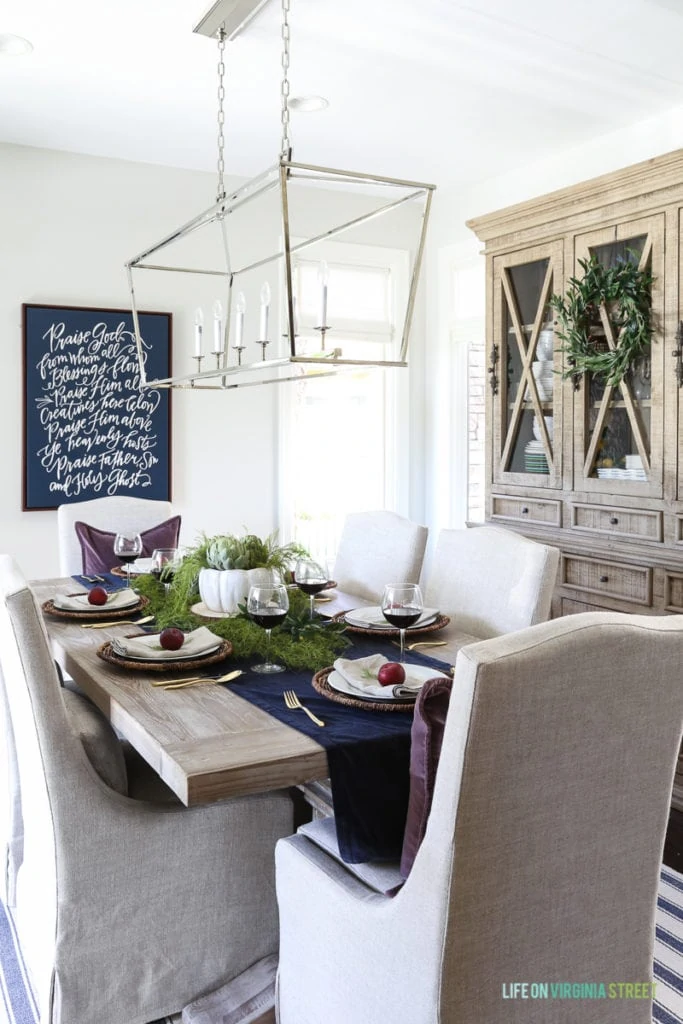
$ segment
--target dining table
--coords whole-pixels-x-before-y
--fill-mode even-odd
[[[80,621],[43,615],[55,660],[105,715],[119,734],[137,750],[184,805],[192,806],[265,791],[310,785],[309,798],[315,807],[317,791],[324,803],[324,781],[329,775],[327,751],[321,743],[244,699],[229,684],[199,686],[169,691],[153,685],[149,672],[118,668],[101,659],[96,651],[108,638],[134,633],[135,626],[117,622],[98,629],[85,629]],[[459,630],[457,623],[452,621],[439,632],[414,639],[445,641],[445,645],[425,650],[448,666],[452,666],[461,647],[477,639]],[[73,578],[32,580],[31,586],[40,604],[74,590]],[[320,612],[328,616],[373,604],[357,596],[334,590]],[[383,640],[382,651],[391,659],[392,648]],[[305,692],[297,694],[306,702]]]

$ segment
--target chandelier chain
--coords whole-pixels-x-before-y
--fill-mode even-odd
[[[282,55],[281,59],[283,75],[281,85],[281,120],[282,126],[281,159],[289,159],[291,152],[290,121],[289,99],[290,89],[289,77],[290,55],[290,29],[289,22],[290,0],[282,0]]]
[[[217,202],[225,197],[224,175],[225,171],[224,149],[225,141],[224,135],[225,113],[224,109],[225,95],[225,63],[224,59],[226,39],[225,28],[221,26],[218,37],[218,87],[217,92],[218,102],[217,125],[218,130],[217,139],[217,165],[218,177]]]

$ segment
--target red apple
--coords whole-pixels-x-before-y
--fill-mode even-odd
[[[402,684],[405,680],[405,671],[403,666],[399,663],[388,662],[380,667],[378,674],[378,682],[383,686]]]
[[[88,602],[92,605],[101,606],[107,603],[108,597],[107,591],[102,586],[96,586],[89,591],[88,596]]]
[[[161,647],[166,650],[173,651],[177,650],[183,645],[185,637],[183,631],[175,627],[167,627],[161,631],[159,639]]]

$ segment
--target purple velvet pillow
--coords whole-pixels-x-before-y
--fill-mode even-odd
[[[112,567],[123,564],[113,555],[113,547],[116,534],[100,530],[78,520],[74,525],[81,547],[83,561],[82,570],[84,574],[89,575],[110,571]],[[172,548],[177,546],[182,516],[178,515],[140,533],[143,546],[141,557],[150,557],[156,548]]]
[[[453,680],[440,677],[425,681],[416,700],[411,736],[410,779],[409,804],[400,867],[402,877],[407,878],[424,835],[432,803],[434,784],[441,749],[446,718],[448,710]]]

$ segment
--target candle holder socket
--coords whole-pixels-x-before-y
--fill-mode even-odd
[[[321,338],[321,350],[325,352],[325,343],[326,333],[332,329],[329,325],[325,324],[323,325],[319,325],[314,328],[315,331],[320,332]]]

